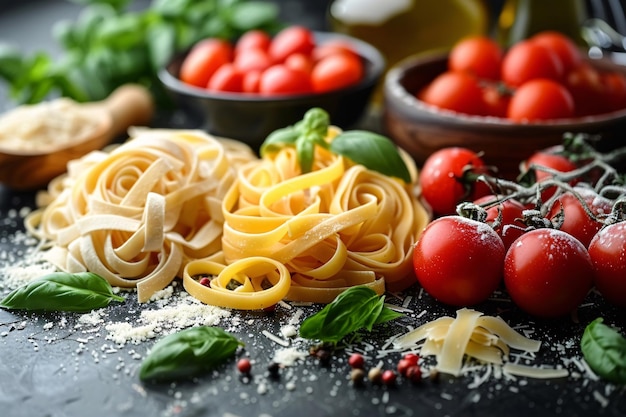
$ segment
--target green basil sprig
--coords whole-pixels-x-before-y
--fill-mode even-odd
[[[396,177],[410,184],[411,180],[410,173],[396,146],[386,137],[369,131],[355,130],[342,132],[329,144],[324,140],[331,122],[328,113],[320,108],[313,108],[306,112],[303,119],[295,124],[272,132],[266,139],[260,149],[261,156],[280,150],[283,146],[295,146],[298,160],[303,174],[311,171],[313,162],[315,147],[320,146],[334,153],[350,159],[354,162],[385,175]]]
[[[112,301],[124,302],[124,298],[113,294],[111,285],[102,277],[94,273],[86,272],[73,274],[62,272],[55,272],[44,276],[14,290],[5,297],[0,303],[0,307],[16,310],[36,310],[82,312],[86,312],[107,306]]]
[[[597,318],[586,327],[581,340],[581,349],[585,359],[593,371],[603,378],[611,382],[618,384],[626,384],[626,338],[610,327],[602,323],[603,318]]]
[[[370,288],[363,286],[355,286],[344,291],[320,311],[304,320],[299,328],[301,337],[309,339],[316,339],[324,342],[337,343],[349,334],[362,329],[371,331],[376,324],[388,322],[403,315],[390,309],[384,305],[385,296],[379,296]]]
[[[201,326],[190,328],[168,335],[156,343],[142,363],[139,376],[141,380],[146,381],[161,382],[178,380],[191,377],[211,370],[235,353],[236,349],[244,344],[231,334],[218,327]]]

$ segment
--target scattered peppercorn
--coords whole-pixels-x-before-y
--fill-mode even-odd
[[[268,366],[267,369],[271,377],[276,378],[279,376],[280,367],[279,363],[275,362],[271,362]]]
[[[406,371],[406,378],[413,383],[417,383],[421,382],[422,378],[421,369],[419,365],[413,365],[408,367]]]
[[[382,375],[381,379],[383,384],[389,386],[394,385],[396,381],[397,377],[396,373],[393,371],[388,369],[383,372]]]
[[[251,370],[251,365],[252,367],[250,360],[247,358],[241,358],[237,363],[237,368],[241,374],[249,374]]]
[[[202,277],[201,279],[200,277],[199,283],[204,286],[209,287],[211,286],[211,282],[210,278],[206,277]]]
[[[354,353],[352,354],[351,354],[348,360],[348,364],[353,368],[363,368],[364,366],[365,361],[363,355],[362,355],[358,353]]]
[[[330,352],[326,349],[322,348],[316,350],[315,355],[319,360],[321,365],[326,365],[329,363],[331,356]]]
[[[414,353],[408,353],[404,355],[403,358],[411,363],[411,365],[417,365],[419,360],[419,355],[418,355]]]
[[[403,358],[398,361],[397,366],[397,370],[400,375],[405,376],[409,367],[413,366],[412,362],[410,360],[406,359]]]
[[[350,377],[353,384],[353,385],[358,386],[362,386],[364,381],[365,373],[362,368],[354,368],[351,370]]]
[[[376,367],[369,369],[368,375],[367,375],[369,380],[374,384],[378,384],[382,383],[382,375],[383,373],[381,369],[377,367]]]

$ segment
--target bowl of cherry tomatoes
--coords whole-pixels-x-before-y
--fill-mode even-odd
[[[227,40],[214,38],[201,40],[184,53],[174,57],[170,63],[159,72],[159,77],[179,108],[196,124],[212,134],[242,141],[257,149],[269,133],[300,121],[305,112],[314,107],[320,107],[329,113],[332,123],[342,128],[347,128],[359,122],[366,112],[375,87],[381,79],[385,66],[384,58],[376,48],[355,38],[340,34],[312,31],[302,26],[294,25],[285,28],[274,34],[254,30],[244,33],[239,39]]]
[[[519,173],[519,164],[537,150],[560,144],[565,133],[586,133],[598,136],[596,144],[603,152],[623,143],[622,135],[626,125],[626,68],[605,59],[592,59],[570,39],[557,32],[545,31],[504,49],[488,37],[474,37],[461,40],[447,53],[411,56],[391,68],[385,79],[384,90],[383,124],[387,134],[421,164],[434,152],[445,147],[461,146],[482,153],[486,163],[497,168],[503,177],[512,178]]]

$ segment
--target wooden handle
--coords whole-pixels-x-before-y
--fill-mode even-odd
[[[104,100],[99,104],[103,105],[111,116],[112,122],[109,133],[113,136],[126,132],[129,127],[135,125],[148,125],[153,117],[154,109],[154,103],[151,94],[145,87],[134,84],[126,84],[121,86],[114,91]]]

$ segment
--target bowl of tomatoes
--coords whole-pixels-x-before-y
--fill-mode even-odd
[[[213,38],[200,41],[188,51],[173,58],[169,64],[159,72],[159,77],[179,108],[196,123],[210,133],[242,141],[257,150],[269,133],[300,121],[307,110],[318,107],[327,111],[333,124],[345,129],[358,123],[365,114],[375,87],[381,80],[386,61],[376,48],[353,37],[329,32],[314,32],[302,26],[289,26],[274,34],[252,30],[233,41]]]
[[[561,144],[565,133],[585,133],[597,136],[596,146],[603,152],[622,144],[622,133],[626,127],[626,68],[605,59],[592,59],[568,38],[557,32],[541,32],[504,50],[492,39],[485,37],[465,38],[446,53],[417,55],[407,58],[389,70],[384,85],[383,124],[387,134],[421,164],[434,152],[445,147],[460,146],[482,153],[486,163],[498,169],[502,177],[513,178],[519,173],[519,164],[537,150]]]

